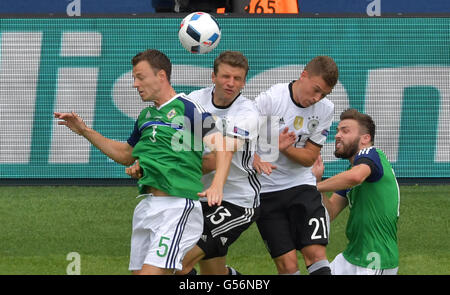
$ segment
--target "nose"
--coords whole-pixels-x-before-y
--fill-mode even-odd
[[[231,78],[227,80],[227,86],[232,87],[234,87],[235,81],[233,78]]]

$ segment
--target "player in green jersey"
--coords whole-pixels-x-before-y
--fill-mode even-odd
[[[55,118],[60,119],[58,125],[65,125],[77,134],[83,136],[110,158],[123,165],[131,165],[139,158],[144,175],[139,182],[139,191],[146,196],[136,207],[133,218],[133,229],[131,241],[130,269],[135,274],[172,274],[177,270],[181,270],[183,257],[195,244],[200,238],[203,228],[203,217],[199,197],[206,197],[210,205],[220,204],[223,196],[223,187],[226,180],[234,151],[229,151],[226,147],[235,147],[236,139],[222,135],[216,127],[212,116],[183,94],[177,94],[170,83],[171,63],[167,56],[157,50],[147,50],[138,54],[132,59],[134,86],[144,102],[149,102],[150,106],[141,111],[133,131],[127,142],[121,142],[106,138],[85,124],[76,113],[54,113]],[[203,142],[216,153],[216,173],[210,187],[203,191],[203,186],[201,182]]]
[[[317,184],[318,190],[322,192],[334,192],[330,199],[322,197],[332,220],[348,205],[350,213],[346,229],[346,235],[349,241],[346,249],[335,258],[331,264],[332,274],[348,274],[352,275],[365,274],[397,274],[399,259],[397,237],[397,222],[399,215],[400,193],[397,181],[391,165],[383,151],[374,147],[375,125],[371,117],[354,109],[348,109],[341,114],[335,138],[335,157],[350,160],[350,167],[345,171]],[[314,165],[313,172],[319,180],[322,176],[324,168],[320,158]]]

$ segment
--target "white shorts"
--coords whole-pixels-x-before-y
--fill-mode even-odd
[[[182,270],[182,259],[189,250],[194,247],[200,238],[203,230],[203,216],[200,202],[178,197],[160,197],[148,196],[135,207],[133,219],[131,242],[131,248],[129,270],[141,270],[143,265],[146,264],[166,269]]]
[[[367,268],[359,266],[352,264],[345,259],[341,252],[335,258],[330,264],[331,271],[332,275],[396,275],[398,271],[398,267],[391,269],[375,269]]]

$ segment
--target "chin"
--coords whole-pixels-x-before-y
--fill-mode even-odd
[[[334,154],[336,158],[340,158],[345,159],[345,154],[337,150],[335,150]]]

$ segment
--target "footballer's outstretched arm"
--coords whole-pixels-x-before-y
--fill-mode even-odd
[[[133,147],[125,142],[121,142],[109,139],[92,129],[87,126],[83,121],[77,114],[73,112],[69,113],[63,113],[55,112],[54,117],[62,121],[58,121],[58,125],[63,125],[67,127],[75,133],[86,138],[87,140],[101,151],[110,158],[116,162],[126,166],[130,165],[134,163],[135,159],[132,155]]]
[[[210,149],[211,151],[215,152],[216,171],[210,187],[198,194],[201,197],[207,197],[209,206],[220,205],[223,197],[223,188],[227,179],[233,155],[236,150],[243,144],[243,140],[242,140],[228,136],[223,136],[221,132],[215,132],[204,137],[204,141]]]
[[[348,204],[347,198],[344,197],[336,193],[332,194],[331,198],[329,198],[321,192],[322,197],[322,201],[326,208],[329,214],[331,221],[333,221],[339,214]],[[322,183],[321,182],[325,167],[320,153],[312,168],[312,172],[315,176],[318,184]]]
[[[371,174],[371,169],[369,165],[363,164],[358,165],[354,166],[349,170],[340,173],[321,182],[317,184],[317,189],[321,192],[332,192],[346,189],[351,188],[360,184]]]
[[[336,193],[333,193],[331,197],[329,198],[323,194],[322,195],[322,200],[328,212],[330,217],[330,221],[333,221],[339,214],[348,204],[348,201],[346,197],[343,197]]]

